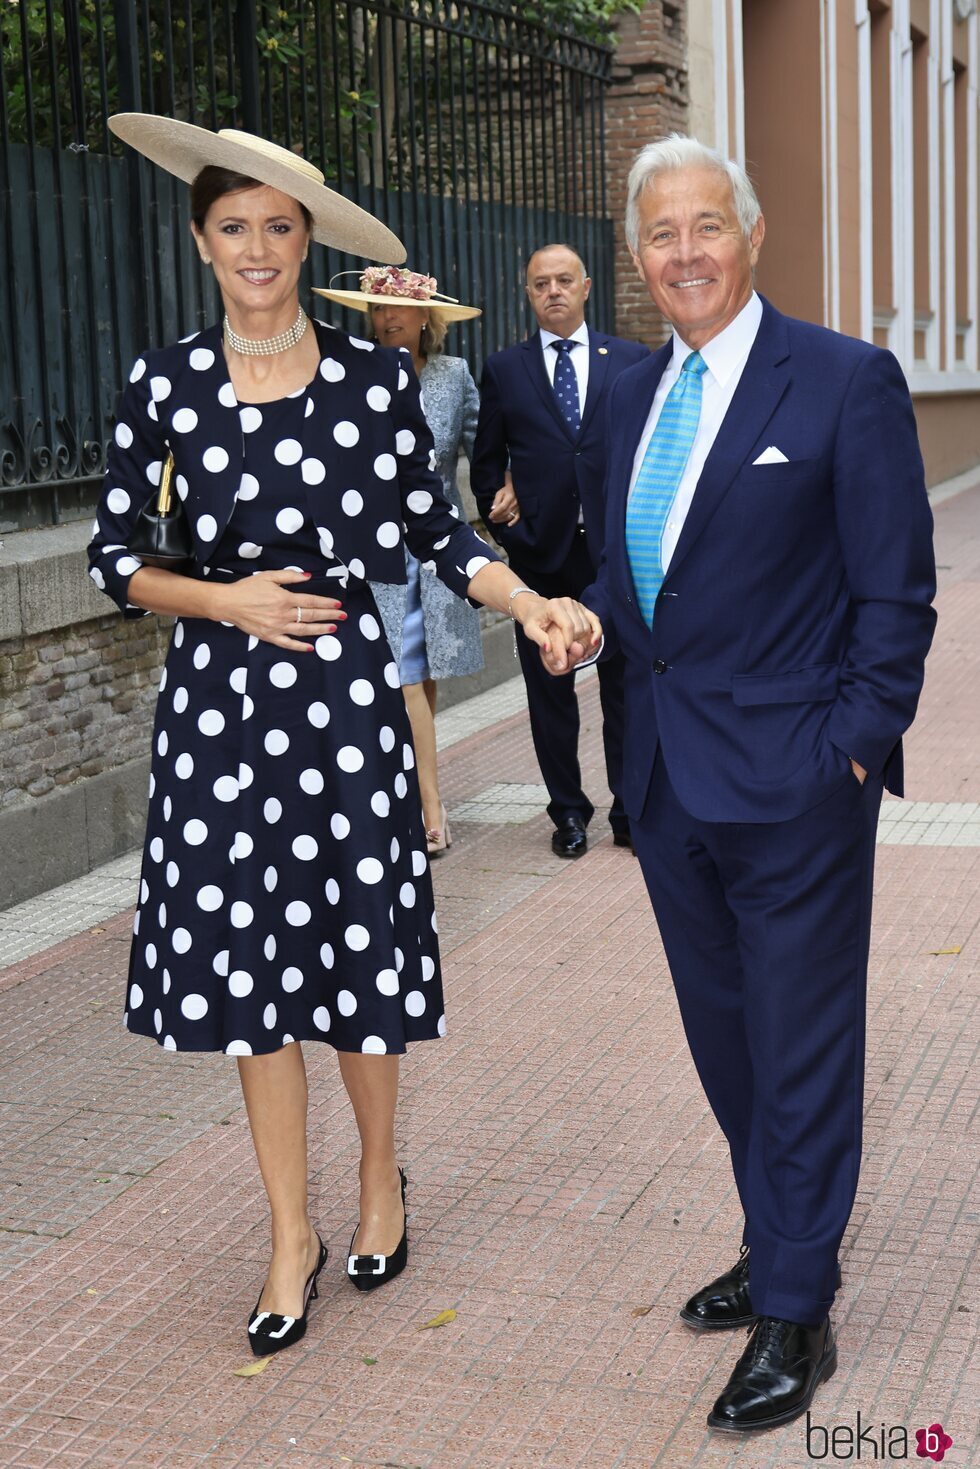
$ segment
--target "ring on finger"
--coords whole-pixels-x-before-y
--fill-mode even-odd
[[[302,609],[300,605],[296,605],[296,622],[298,623],[302,622]]]

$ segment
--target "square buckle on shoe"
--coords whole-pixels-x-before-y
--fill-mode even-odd
[[[383,1275],[386,1267],[386,1256],[382,1254],[375,1254],[371,1255],[349,1255],[347,1270],[349,1275],[367,1275],[376,1276]]]

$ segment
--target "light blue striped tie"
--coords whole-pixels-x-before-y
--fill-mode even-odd
[[[626,547],[640,612],[648,626],[652,626],[656,598],[664,579],[661,550],[663,532],[698,429],[702,397],[702,376],[708,366],[698,352],[692,352],[683,363],[680,375],[668,395],[648,445],[627,507],[626,520]]]

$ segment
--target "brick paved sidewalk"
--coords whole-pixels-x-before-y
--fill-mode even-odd
[[[745,1338],[694,1336],[675,1314],[689,1290],[734,1258],[741,1226],[723,1143],[707,1111],[684,1044],[660,946],[634,860],[611,846],[598,816],[590,855],[571,865],[551,858],[525,719],[518,712],[464,738],[441,757],[457,842],[434,868],[444,946],[450,1038],[414,1050],[405,1065],[399,1141],[410,1179],[411,1268],[373,1297],[356,1295],[341,1275],[356,1208],[354,1131],[330,1048],[310,1047],[315,1217],[332,1251],[306,1340],[248,1380],[232,1374],[250,1358],[243,1330],[266,1264],[267,1218],[232,1063],[227,1058],[168,1054],[123,1033],[120,1020],[129,913],[105,920],[0,972],[0,1258],[5,1304],[0,1332],[0,1466],[4,1469],[130,1465],[140,1469],[380,1466],[396,1469],[796,1468],[811,1463],[802,1424],[736,1443],[706,1433],[705,1416]],[[836,1312],[842,1366],[814,1403],[818,1426],[868,1429],[881,1459],[881,1428],[943,1425],[954,1440],[949,1466],[975,1465],[977,1281],[969,1278],[977,1232],[975,1074],[980,787],[971,740],[980,707],[975,631],[980,623],[980,491],[939,506],[940,632],[908,758],[910,802],[886,804],[881,830],[870,993],[866,1163],[843,1253],[844,1287]],[[603,791],[595,680],[582,686],[588,789]],[[417,1328],[450,1305],[458,1318],[437,1331]],[[833,1459],[818,1431],[809,1448]]]

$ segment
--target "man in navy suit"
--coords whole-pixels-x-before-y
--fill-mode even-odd
[[[511,568],[535,590],[554,596],[576,596],[593,578],[601,555],[604,514],[600,495],[606,467],[605,402],[611,385],[624,368],[650,355],[645,347],[590,330],[583,319],[591,285],[581,258],[566,245],[546,245],[528,261],[526,291],[540,328],[528,340],[488,357],[482,377],[480,414],[471,466],[471,486],[486,525],[508,554]],[[578,756],[579,710],[573,682],[550,679],[537,656],[528,657],[518,638],[536,756],[550,797],[548,811],[556,827],[551,846],[557,856],[575,858],[587,850],[586,828],[595,810],[583,791]],[[599,670],[607,778],[614,797],[609,819],[617,845],[630,846],[629,829],[621,798],[623,697],[621,658],[610,659]],[[508,466],[513,486],[504,485]]]
[[[691,1296],[680,1316],[695,1329],[753,1327],[747,1346],[707,1421],[715,1429],[751,1432],[801,1415],[837,1363],[829,1314],[839,1282],[838,1252],[855,1194],[860,1161],[866,985],[876,824],[883,787],[902,795],[902,736],[914,716],[934,624],[931,522],[911,402],[899,365],[888,351],[782,315],[752,289],[765,223],[744,171],[693,140],[674,137],[642,149],[630,174],[626,232],[637,269],[674,335],[650,360],[620,375],[611,393],[605,558],[595,584],[582,595],[627,663],[623,800],[667,955],[689,1044],[710,1105],[727,1139],[745,1223],[739,1264]]]

